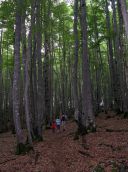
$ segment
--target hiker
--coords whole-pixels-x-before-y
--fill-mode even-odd
[[[53,120],[51,128],[52,128],[53,133],[55,133],[56,125],[56,124],[55,120]]]
[[[60,131],[60,129],[61,121],[59,117],[57,117],[56,122],[57,130]]]

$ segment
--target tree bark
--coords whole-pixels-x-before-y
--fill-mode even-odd
[[[113,108],[113,102],[115,98],[115,68],[113,58],[113,46],[112,41],[110,37],[110,27],[111,29],[110,22],[110,17],[108,7],[108,0],[106,0],[105,13],[106,11],[106,24],[108,35],[108,49],[109,53],[108,60],[110,73],[111,87],[110,93],[111,97],[110,108]]]
[[[1,31],[1,32],[0,35],[1,33],[0,38],[0,132],[2,132],[2,127],[3,123],[2,125],[3,111],[3,105],[2,107],[3,101],[3,90],[2,92],[3,88],[2,85],[3,87],[2,76],[2,39],[3,33],[2,35],[3,31]]]
[[[37,0],[37,19],[36,17],[37,23],[37,52],[38,68],[38,136],[40,140],[44,139],[42,137],[42,128],[43,124],[44,112],[44,88],[42,72],[42,57],[41,53],[42,43],[42,28],[41,13],[41,1],[39,0]]]
[[[19,106],[20,106],[19,88],[21,87],[19,87],[20,71],[20,48],[21,32],[21,24],[22,8],[22,0],[17,0],[16,3],[17,1],[16,14],[16,23],[15,36],[14,53],[14,67],[13,84],[13,115],[15,127],[16,133],[17,143],[18,145],[23,144],[23,135],[21,127],[20,118]]]
[[[74,59],[73,74],[73,90],[74,102],[74,106],[75,110],[74,115],[75,120],[78,120],[79,109],[78,102],[78,88],[77,77],[78,79],[77,75],[78,59],[79,44],[78,33],[78,28],[77,30],[78,24],[78,0],[75,0],[74,5],[74,38],[75,40],[74,45],[75,43],[74,50]]]
[[[28,134],[28,140],[31,147],[32,145],[32,137],[31,132],[32,134],[31,129],[31,120],[30,111],[29,96],[29,87],[30,83],[29,72],[29,68],[30,60],[29,51],[26,46],[26,33],[25,22],[26,12],[25,9],[22,17],[22,36],[23,50],[22,54],[23,58],[24,70],[24,96],[25,110],[26,122]],[[28,54],[27,52],[28,50]]]
[[[122,14],[125,26],[125,29],[127,37],[128,39],[128,14],[127,9],[126,0],[118,0],[120,1]]]
[[[30,98],[31,96],[30,101],[30,111],[32,123],[32,129],[33,127],[32,131],[33,139],[35,139],[37,134],[37,130],[38,126],[37,128],[38,119],[37,104],[37,75],[36,58],[36,50],[37,50],[36,48],[37,44],[35,31],[33,32],[34,29],[36,25],[35,26],[36,14],[36,0],[33,0],[31,3],[31,22],[30,29],[28,37],[28,51],[27,49],[28,60],[29,58],[31,62],[30,67]]]
[[[85,0],[81,0],[80,2],[81,8],[81,22],[82,40],[82,74],[83,78],[82,95],[82,113],[83,111],[82,120],[83,124],[87,129],[91,124],[95,129],[95,119],[93,110],[92,99],[91,81],[90,79],[89,62],[88,52],[87,41],[87,29],[86,12],[86,5]]]
[[[123,18],[121,10],[121,7],[120,0],[117,0],[118,11],[119,19],[119,52],[120,62],[119,62],[121,70],[120,71],[120,80],[122,100],[122,110],[125,114],[126,113],[128,112],[128,103],[127,105],[128,99],[128,89],[126,83],[125,68],[125,55],[124,50],[123,35]]]
[[[119,32],[117,24],[116,6],[115,1],[116,0],[112,0],[113,17],[113,27],[114,35],[113,39],[114,45],[114,52],[115,60],[114,58],[115,64],[115,77],[114,75],[116,85],[115,86],[115,93],[114,97],[115,95],[114,103],[116,112],[121,112],[121,93],[120,78],[122,77],[121,74],[120,58],[119,55]]]
[[[49,72],[50,68],[49,62],[50,58],[50,41],[48,32],[49,30],[49,23],[51,11],[50,8],[51,0],[48,0],[48,2],[45,2],[44,12],[44,16],[45,20],[48,16],[48,18],[45,23],[44,34],[44,46],[45,50],[44,61],[44,78],[45,94],[45,116],[46,122],[49,126],[50,120],[50,111],[51,113],[50,106],[50,91],[49,87],[50,88],[49,76],[50,70]],[[46,7],[46,3],[48,5],[48,9],[46,10],[45,11]]]

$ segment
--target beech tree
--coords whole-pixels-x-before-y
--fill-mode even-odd
[[[122,13],[125,26],[125,30],[128,38],[128,14],[127,9],[126,0],[122,1],[124,0],[120,0],[121,8]]]
[[[78,54],[79,50],[78,47],[79,49],[78,45],[79,47],[78,32],[78,0],[75,0],[74,5],[74,36],[75,40],[74,53],[74,59],[73,74],[73,86],[74,102],[74,106],[75,110],[74,115],[76,120],[78,120],[79,109],[78,98],[78,81],[77,83],[78,79],[78,75],[77,71],[78,65]]]
[[[23,5],[21,0],[17,0],[16,3],[16,21],[15,36],[14,53],[14,67],[13,84],[13,115],[16,132],[17,144],[17,150],[18,148],[20,152],[24,144],[23,135],[21,125],[20,116],[20,112],[19,108],[20,104],[19,90],[20,86],[19,84],[20,74],[20,48],[21,32],[21,24],[22,10]]]
[[[82,112],[83,112],[82,116],[82,120],[83,124],[85,127],[89,127],[90,123],[95,129],[95,119],[93,110],[92,97],[91,82],[90,78],[89,61],[88,51],[87,36],[87,27],[86,14],[87,16],[86,9],[86,4],[85,0],[81,0],[80,2],[81,8],[81,22],[82,40],[82,74],[83,78],[82,95]]]

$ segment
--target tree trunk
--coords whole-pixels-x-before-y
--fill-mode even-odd
[[[42,28],[41,13],[41,1],[39,0],[37,2],[37,29],[38,29],[37,32],[37,49],[38,71],[38,136],[40,140],[44,139],[42,137],[42,127],[43,123],[44,111],[44,87],[42,73],[43,75],[42,70],[42,58],[41,51],[42,45],[41,47],[42,43]]]
[[[20,69],[20,47],[21,31],[21,23],[22,7],[22,3],[21,1],[23,0],[17,0],[16,3],[17,1],[16,16],[16,23],[15,36],[14,53],[14,67],[13,84],[13,113],[15,128],[16,132],[17,144],[17,149],[19,149],[21,145],[23,145],[24,141],[23,143],[23,135],[21,127],[20,116],[19,108],[20,104],[19,105],[20,101],[19,92],[20,85],[19,87]],[[18,153],[20,153],[23,151],[21,150],[20,149]]]
[[[127,9],[126,0],[118,0],[120,1],[122,14],[125,26],[125,29],[127,37],[128,39],[128,14]]]
[[[50,41],[48,33],[50,16],[51,12],[50,10],[51,6],[50,8],[51,1],[49,0],[48,1],[48,2],[45,2],[45,7],[44,7],[46,10],[46,4],[48,3],[48,7],[47,11],[44,11],[45,15],[44,13],[44,18],[45,18],[49,17],[48,18],[45,24],[44,35],[44,46],[45,50],[44,63],[44,78],[45,94],[45,114],[46,124],[48,124],[49,126],[50,120],[50,110],[51,112],[50,107],[50,92],[49,87],[50,89],[49,83],[50,85],[49,80],[49,72],[50,66],[49,64],[50,54],[49,50],[50,52]]]
[[[110,17],[108,7],[108,1],[106,0],[106,4],[105,8],[106,14],[106,24],[108,35],[108,49],[109,53],[108,57],[109,56],[108,60],[110,73],[111,87],[110,93],[111,97],[110,99],[111,99],[110,107],[113,108],[113,102],[115,98],[115,68],[113,58],[113,50],[112,41],[110,37],[110,28],[111,30],[110,21]]]
[[[29,47],[26,51],[26,33],[25,22],[26,12],[25,9],[23,14],[22,21],[22,36],[23,50],[22,54],[23,58],[24,70],[24,96],[25,110],[26,122],[28,133],[28,139],[30,146],[32,146],[32,142],[31,127],[30,109],[29,102],[29,84],[30,86],[29,71],[30,58],[29,53]],[[28,53],[27,55],[27,51],[28,49]]]
[[[123,17],[121,11],[121,7],[120,0],[118,0],[117,3],[118,7],[119,23],[119,48],[120,46],[119,51],[120,62],[119,62],[121,70],[120,71],[120,80],[122,100],[122,110],[125,114],[126,113],[128,112],[128,103],[127,105],[128,99],[128,91],[126,83],[125,70],[124,71],[125,67],[125,55],[124,51],[123,38]],[[123,57],[122,55],[123,53]]]
[[[93,126],[95,129],[95,119],[93,110],[92,99],[91,81],[90,79],[89,62],[88,55],[87,38],[87,30],[86,13],[86,5],[85,0],[81,0],[81,22],[82,40],[82,74],[83,78],[82,95],[82,112],[83,110],[82,119],[83,124],[87,129],[90,125]]]
[[[2,127],[3,123],[2,125],[3,111],[3,105],[2,107],[3,101],[3,90],[2,92],[3,88],[2,85],[3,87],[2,76],[2,32],[4,31],[1,31],[0,35],[1,33],[0,38],[0,132],[2,132]]]
[[[113,37],[114,45],[114,52],[115,60],[114,58],[115,62],[115,77],[114,75],[116,85],[115,88],[115,96],[114,103],[116,112],[121,112],[121,90],[120,81],[120,77],[122,77],[121,74],[120,57],[119,56],[119,33],[117,25],[117,21],[116,10],[115,0],[112,0],[113,17],[113,23],[114,39]]]
[[[32,133],[33,139],[36,139],[36,135],[38,135],[37,131],[38,129],[37,125],[38,121],[37,103],[37,74],[36,57],[36,49],[37,51],[36,47],[37,45],[36,37],[34,29],[35,27],[36,11],[36,0],[33,0],[31,4],[31,22],[29,34],[28,39],[28,52],[27,52],[29,57],[27,57],[31,60],[30,69],[30,98],[31,96],[30,103],[30,111],[32,123]]]
[[[78,47],[79,49],[78,45],[79,47],[78,32],[78,28],[77,30],[78,24],[78,0],[75,0],[74,5],[74,38],[75,40],[74,45],[75,43],[74,50],[74,59],[73,74],[73,90],[74,102],[74,106],[75,110],[74,115],[75,120],[78,120],[79,109],[78,102],[78,88],[77,77],[78,79],[77,75],[78,59],[78,50],[79,52]]]

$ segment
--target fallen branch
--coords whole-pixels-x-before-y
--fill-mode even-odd
[[[128,146],[122,146],[114,147],[114,146],[110,144],[101,143],[97,145],[102,146],[109,147],[113,150],[111,151],[119,151],[124,149]]]
[[[16,160],[16,158],[11,158],[13,159],[8,159],[2,162],[0,162],[0,165],[11,161]]]
[[[93,158],[93,156],[86,152],[79,150],[78,152],[83,155],[89,157]]]
[[[71,132],[66,135],[68,136],[72,136],[76,133],[75,132]]]
[[[102,143],[100,143],[99,146],[101,146],[110,147],[113,151],[115,148],[113,146],[113,145]]]
[[[110,129],[106,129],[106,132],[128,132],[128,129],[116,129],[118,130]]]

